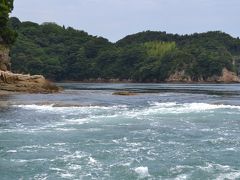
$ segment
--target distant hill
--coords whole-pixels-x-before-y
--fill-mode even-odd
[[[131,80],[137,82],[153,82],[176,81],[192,82],[193,81],[220,81],[225,72],[233,74],[238,72],[238,65],[240,61],[240,42],[239,38],[234,38],[227,34],[219,31],[188,35],[167,34],[166,32],[147,31],[128,36],[115,43],[111,43],[107,39],[100,37],[92,36],[83,31],[76,30],[70,27],[63,27],[53,23],[45,23],[41,25],[31,22],[21,22],[16,18],[11,18],[9,25],[18,32],[18,40],[12,48],[12,67],[15,72],[21,72],[35,74],[43,74],[48,78],[54,80],[73,80],[77,81],[103,79],[107,80],[111,79],[126,80]]]

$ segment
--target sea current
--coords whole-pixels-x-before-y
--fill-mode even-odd
[[[196,179],[202,180],[213,179],[221,180],[230,179],[240,179],[240,85],[235,84],[110,84],[59,83],[64,88],[63,92],[56,94],[23,94],[4,96],[0,96],[0,180],[30,179],[34,180],[61,179],[110,179],[114,180],[161,179],[175,180]],[[118,91],[129,91],[137,93],[132,96],[126,96],[112,95]]]

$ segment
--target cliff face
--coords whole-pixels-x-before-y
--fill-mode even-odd
[[[5,71],[10,70],[11,64],[10,62],[9,49],[6,45],[2,44],[0,44],[0,70]]]

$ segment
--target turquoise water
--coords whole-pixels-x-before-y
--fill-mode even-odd
[[[185,179],[240,179],[240,85],[236,84],[222,85],[208,85],[200,84],[196,85],[164,84],[59,84],[65,87],[65,91],[59,94],[49,95],[14,95],[0,98],[1,105],[0,114],[0,180],[27,179],[124,179],[174,179],[178,180]],[[119,90],[127,90],[140,93],[135,96],[116,96],[111,94]]]

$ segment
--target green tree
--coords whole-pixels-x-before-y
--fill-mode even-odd
[[[196,81],[203,79],[207,79],[212,76],[220,76],[224,67],[233,72],[237,70],[237,66],[232,64],[233,58],[238,60],[240,56],[240,40],[222,32],[218,31],[203,33],[197,33],[190,35],[184,35],[168,34],[165,32],[154,32],[148,31],[128,36],[124,38],[116,43],[112,43],[101,37],[92,36],[85,32],[69,27],[63,27],[53,23],[45,23],[40,25],[32,22],[21,22],[16,18],[10,18],[9,27],[13,27],[18,32],[19,36],[16,42],[12,47],[12,67],[14,71],[35,74],[44,74],[48,79],[59,80],[81,80],[102,78],[105,79],[132,79],[139,82],[156,82],[165,81],[169,76],[178,72],[183,72],[186,77]]]
[[[8,26],[9,17],[9,13],[12,12],[13,8],[13,0],[0,0],[0,41],[7,44],[13,44],[14,40],[15,42],[16,36],[17,36],[15,32],[11,30]]]

